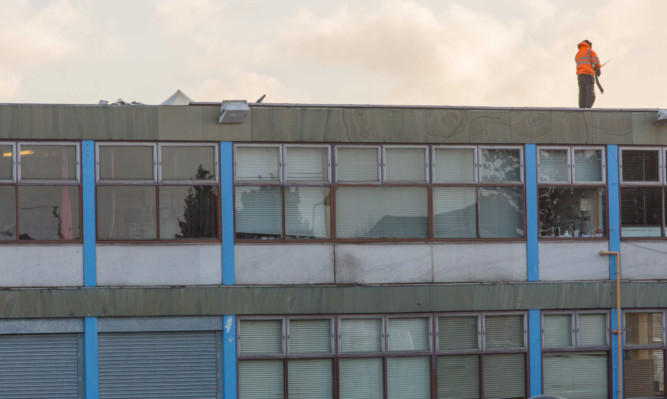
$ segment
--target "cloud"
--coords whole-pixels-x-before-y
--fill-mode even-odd
[[[297,93],[292,89],[283,85],[279,80],[273,77],[261,75],[256,73],[237,71],[229,71],[224,74],[223,79],[206,79],[193,89],[193,98],[197,101],[220,101],[223,99],[246,99],[249,101],[255,101],[264,94],[267,94],[267,102],[288,102],[292,98],[305,96],[301,93]]]
[[[194,32],[199,32],[213,26],[217,16],[223,8],[223,2],[210,0],[190,0],[186,1],[178,0],[163,0],[157,2],[155,6],[156,17],[162,27],[166,30],[176,34],[182,34]]]

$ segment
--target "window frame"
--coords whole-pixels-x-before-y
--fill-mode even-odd
[[[50,142],[30,142],[20,141],[16,143],[15,152],[15,180],[17,184],[26,185],[38,184],[61,185],[81,185],[81,160],[80,143],[63,141]],[[25,145],[49,147],[47,146],[75,146],[75,179],[36,179],[24,180],[21,173],[21,147]]]
[[[0,141],[0,146],[11,146],[11,175],[12,175],[11,179],[0,179],[0,184],[9,183],[17,183],[17,149],[16,151],[17,146],[17,142],[8,142]]]
[[[335,184],[331,184],[336,186],[343,185],[349,186],[362,185],[369,185],[376,186],[383,185],[383,156],[382,145],[378,144],[370,144],[368,145],[334,145],[334,159],[333,163],[335,170]],[[351,149],[362,149],[375,148],[377,156],[377,174],[378,178],[377,181],[368,181],[364,180],[354,181],[341,181],[339,171],[339,156],[338,151],[340,148]]]
[[[624,361],[624,369],[623,380],[624,386],[627,386],[628,370],[628,364],[630,359],[625,358],[626,354],[633,351],[643,351],[661,352],[663,357],[663,367],[661,376],[664,383],[667,373],[667,367],[664,366],[667,364],[667,357],[664,356],[667,354],[667,344],[666,340],[667,336],[666,327],[666,319],[665,321],[666,311],[662,308],[648,308],[646,309],[635,309],[623,310],[622,318],[623,334],[623,340],[622,349]],[[628,343],[627,334],[627,322],[626,315],[633,313],[661,313],[661,335],[662,342],[654,344],[636,344]],[[663,392],[667,395],[667,387],[663,386]]]
[[[523,146],[509,145],[480,145],[476,148],[479,154],[476,158],[476,167],[478,175],[477,184],[481,186],[501,186],[505,185],[510,186],[519,186],[517,185],[525,186],[525,163],[524,148]],[[484,150],[501,150],[499,149],[514,150],[519,150],[519,181],[484,181],[482,178],[482,154]]]
[[[427,185],[431,182],[430,175],[430,167],[429,150],[428,145],[406,145],[389,144],[381,146],[381,164],[382,174],[381,183],[385,185]],[[394,149],[398,150],[403,149],[422,149],[424,153],[424,179],[419,181],[401,180],[391,181],[387,182],[387,163],[386,150],[389,149]]]
[[[537,147],[537,169],[538,186],[606,186],[606,174],[607,170],[606,163],[606,150],[604,146],[553,146],[547,145]],[[540,177],[541,167],[540,149],[549,150],[567,150],[567,155],[568,181],[542,181]],[[597,150],[601,151],[601,160],[600,164],[601,168],[601,181],[586,181],[580,182],[576,181],[576,158],[575,153],[578,151],[585,151],[587,150]]]
[[[323,185],[332,185],[332,170],[331,149],[331,145],[309,144],[286,144],[288,143],[281,145],[281,162],[283,171],[282,172],[282,177],[281,184],[287,186],[308,186],[312,185],[316,186]],[[316,149],[318,148],[326,150],[326,180],[288,180],[287,173],[287,166],[289,162],[287,155],[288,148],[301,148]]]
[[[619,158],[618,162],[619,166],[619,184],[625,186],[649,186],[656,187],[663,186],[667,180],[667,173],[665,169],[665,160],[667,156],[667,148],[657,146],[641,147],[631,147],[625,146],[619,148]],[[632,152],[633,151],[654,151],[658,153],[658,181],[654,182],[650,181],[625,181],[623,178],[623,152]]]
[[[564,310],[560,311],[542,311],[540,316],[541,326],[540,336],[541,340],[541,347],[543,352],[563,352],[586,351],[592,351],[611,350],[611,343],[610,336],[611,332],[610,321],[610,315],[609,311],[591,310],[570,310],[572,311]],[[546,347],[544,337],[545,333],[544,322],[545,316],[552,315],[569,315],[571,318],[571,338],[572,346],[556,347]],[[605,344],[596,346],[587,346],[581,347],[579,342],[580,340],[579,333],[580,315],[586,315],[588,314],[596,314],[605,316]]]
[[[194,185],[218,185],[220,181],[219,170],[220,171],[218,145],[211,143],[193,143],[195,142],[179,143],[172,142],[164,143],[158,142],[157,145],[157,184],[165,186],[168,185],[174,186],[179,185],[185,185],[189,186]],[[212,147],[214,151],[214,179],[208,180],[163,180],[162,161],[162,153],[161,149],[164,147]]]
[[[157,142],[95,142],[95,157],[96,185],[158,185],[158,161]],[[113,146],[126,147],[152,147],[153,161],[153,179],[137,180],[108,180],[100,178],[100,147],[109,147]]]
[[[264,185],[282,185],[283,181],[283,151],[281,150],[282,144],[258,144],[240,143],[238,144],[234,144],[233,156],[234,176],[234,181],[235,185],[238,184],[259,186]],[[244,180],[238,178],[238,148],[276,148],[278,156],[278,167],[277,165],[278,176],[278,180]]]
[[[479,146],[471,145],[435,145],[431,147],[430,153],[431,157],[430,161],[431,179],[429,182],[432,186],[439,185],[479,185],[479,172],[478,174],[479,166]],[[435,175],[436,161],[436,151],[440,149],[470,149],[473,153],[473,181],[471,182],[460,181],[452,182],[448,182],[436,181]]]

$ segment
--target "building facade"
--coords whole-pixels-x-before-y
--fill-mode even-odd
[[[127,398],[150,397],[257,398],[524,398],[544,393],[573,398],[665,397],[667,278],[665,198],[667,194],[667,127],[654,123],[657,110],[607,110],[258,104],[192,103],[186,106],[0,104],[0,397]]]

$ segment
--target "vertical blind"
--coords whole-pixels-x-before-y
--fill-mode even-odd
[[[564,149],[539,149],[539,181],[543,183],[554,182],[569,182],[570,172],[568,158],[568,150]]]
[[[434,234],[436,238],[475,238],[477,235],[477,187],[434,187],[433,192]]]
[[[485,355],[483,359],[483,376],[484,398],[517,398],[526,397],[525,390],[525,355],[520,353],[518,354],[501,354]]]
[[[381,341],[382,319],[378,318],[359,319],[353,318],[341,319],[340,326],[340,351],[343,353],[366,352],[378,352],[382,350]]]
[[[339,360],[339,377],[340,399],[383,399],[383,367],[381,358],[343,358]]]
[[[472,148],[436,148],[433,154],[434,174],[433,179],[434,183],[475,183],[475,159],[474,154],[475,150]]]
[[[328,180],[328,152],[327,148],[319,147],[297,147],[287,146],[285,150],[286,154],[285,159],[286,181],[315,181],[319,182]]]
[[[438,318],[438,350],[472,350],[479,349],[478,316],[442,316]]]
[[[239,399],[282,399],[284,395],[283,360],[240,360],[238,367],[238,384],[239,390],[238,395]]]
[[[485,349],[515,348],[521,348],[525,346],[524,342],[524,324],[523,315],[508,315],[490,316],[488,315],[484,317],[485,323]]]
[[[479,398],[480,393],[479,390],[480,384],[479,377],[479,355],[459,355],[457,356],[439,356],[437,360],[437,386],[438,398],[447,399],[464,399]]]
[[[337,171],[337,181],[342,182],[379,182],[379,152],[377,147],[357,148],[343,148],[339,147],[337,150]]]
[[[282,344],[283,340],[282,329],[282,320],[243,320],[240,324],[239,339],[239,351],[241,355],[270,354],[283,354],[283,349]]]
[[[561,348],[574,346],[573,337],[573,331],[572,314],[552,314],[543,316],[544,342],[543,344],[544,348]]]
[[[235,164],[236,170],[236,181],[280,181],[280,174],[279,147],[246,147],[240,146],[236,148],[236,160]]]
[[[332,398],[333,391],[332,386],[332,359],[296,359],[288,361],[288,397],[291,399],[328,399]]]
[[[429,318],[388,318],[388,349],[393,352],[402,351],[425,351],[429,350]]]
[[[608,379],[607,352],[570,352],[568,353],[548,353],[543,355],[543,394],[557,395],[570,399],[608,399]]]
[[[387,399],[430,399],[430,357],[391,357],[387,359]]]
[[[405,182],[426,183],[426,167],[425,148],[385,148],[385,165],[386,176],[385,180],[388,182]]]
[[[314,319],[312,320],[290,320],[289,325],[289,350],[291,354],[318,353],[332,353],[332,339],[331,320],[327,319]]]

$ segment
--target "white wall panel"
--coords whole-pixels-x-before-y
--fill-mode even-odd
[[[62,286],[83,286],[83,274],[82,245],[4,245],[0,246],[0,287],[39,287]]]
[[[199,245],[179,244],[181,245],[151,244],[131,245],[97,245],[97,275],[98,285],[118,285],[122,286],[133,285],[220,285],[222,272],[221,259],[221,248],[219,244]]]
[[[434,282],[489,282],[526,281],[527,277],[526,264],[526,244],[522,242],[509,243],[475,243],[453,244],[433,244]]]
[[[334,282],[333,244],[235,244],[235,283],[240,284],[330,284]]]
[[[431,246],[427,244],[392,244],[345,244],[337,245],[335,251],[336,283],[356,283],[365,284],[388,283],[427,283],[433,281],[433,277],[431,257]]]
[[[667,279],[667,242],[661,241],[637,241],[635,242],[621,242],[621,275],[623,279],[658,279],[662,280]]]
[[[596,241],[594,242],[543,242],[539,244],[539,280],[544,281],[590,280],[605,280],[609,279],[609,261],[608,257],[599,255],[599,251],[608,251],[608,241]]]

